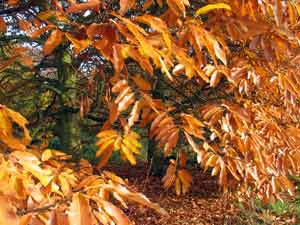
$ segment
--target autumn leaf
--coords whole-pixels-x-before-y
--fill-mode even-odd
[[[102,206],[107,214],[111,217],[112,217],[115,222],[119,225],[130,225],[131,223],[126,215],[117,207],[111,203],[107,201],[101,201]]]
[[[54,176],[53,175],[51,170],[42,169],[40,166],[41,163],[38,158],[34,155],[30,153],[26,152],[15,151],[14,153],[13,151],[13,156],[15,156],[18,160],[19,163],[23,166],[24,170],[28,171],[29,172],[40,181],[43,186],[47,186],[52,180]]]
[[[92,214],[91,209],[89,205],[89,199],[87,199],[84,195],[77,193],[78,194],[74,194],[72,198],[72,202],[67,213],[68,215],[69,223],[73,225],[94,225],[95,223],[94,218]]]
[[[2,61],[0,61],[0,72],[4,71],[5,69],[11,65],[16,61],[18,57],[16,56],[14,57],[10,57],[12,58]]]
[[[52,53],[55,48],[59,45],[60,45],[63,39],[63,33],[59,30],[55,30],[53,31],[52,31],[49,37],[45,43],[44,45],[43,52],[44,55],[48,55]]]
[[[168,28],[164,21],[159,18],[149,15],[144,15],[142,16],[136,17],[135,19],[140,22],[147,24],[152,28],[155,30],[159,31],[158,32],[162,33],[164,41],[165,41],[166,45],[170,50],[171,46],[171,36],[168,30]]]
[[[118,109],[118,105],[116,103],[112,102],[110,103],[108,103],[109,113],[109,120],[112,125],[117,119],[119,115]]]
[[[119,11],[120,15],[123,15],[130,9],[135,5],[135,0],[120,0],[120,9]]]
[[[31,142],[31,138],[29,132],[29,131],[26,127],[26,126],[28,122],[23,116],[16,112],[4,106],[0,105],[0,139],[11,148],[20,150],[25,149],[25,146],[29,144]],[[22,138],[19,138],[14,136],[14,132],[13,123],[16,123],[22,130]]]
[[[19,2],[19,0],[8,0],[8,4],[13,6],[18,4]]]
[[[185,5],[189,5],[189,4],[188,0],[184,1],[180,0],[167,0],[167,3],[170,8],[175,15],[179,16],[183,15],[184,18],[186,13]]]
[[[132,79],[139,88],[143,91],[149,91],[151,90],[151,86],[149,82],[144,79],[139,75],[136,75],[132,77]]]
[[[19,218],[17,215],[17,211],[16,207],[14,207],[10,199],[9,198],[4,196],[0,196],[0,217],[0,225],[8,225],[6,224],[15,225],[19,225]]]
[[[130,117],[128,119],[128,123],[129,129],[137,120],[138,122],[139,114],[140,116],[141,106],[141,101],[136,101],[134,105],[130,114]]]
[[[7,26],[5,21],[3,17],[0,17],[0,32],[6,32],[7,28]]]
[[[68,13],[76,13],[82,11],[88,10],[92,10],[99,11],[100,3],[100,1],[98,0],[88,0],[87,2],[83,3],[72,3],[68,9],[67,10]]]
[[[66,33],[65,35],[67,39],[71,42],[74,47],[76,54],[80,53],[82,51],[88,47],[91,43],[88,39],[79,40],[73,37],[70,33]]]
[[[35,39],[39,37],[46,32],[51,29],[55,28],[55,26],[53,25],[48,25],[46,26],[45,26],[36,30],[29,34],[29,36],[33,39]]]
[[[230,5],[229,5],[225,3],[217,3],[213,4],[209,4],[203,7],[198,9],[195,14],[197,16],[202,15],[200,14],[204,14],[212,10],[218,9],[222,9],[229,10],[230,12],[231,8]]]

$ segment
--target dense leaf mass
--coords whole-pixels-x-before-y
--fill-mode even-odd
[[[0,31],[2,36],[9,38],[16,28],[25,38],[16,40],[13,46],[1,60],[0,71],[4,72],[18,63],[33,70],[36,64],[31,59],[32,46],[24,44],[30,41],[38,43],[43,49],[39,58],[49,58],[62,48],[69,52],[69,62],[81,74],[106,81],[101,98],[108,112],[101,130],[98,134],[98,144],[99,169],[104,166],[114,151],[119,151],[123,159],[134,165],[141,148],[140,137],[136,128],[149,127],[148,137],[156,141],[165,156],[176,155],[176,160],[171,160],[163,181],[165,188],[174,186],[177,194],[187,193],[193,179],[185,168],[186,160],[185,145],[189,144],[197,157],[198,163],[206,170],[210,169],[212,176],[219,176],[219,182],[225,189],[234,188],[247,193],[256,193],[265,201],[280,197],[281,193],[286,191],[292,196],[296,190],[289,178],[300,174],[300,160],[299,97],[300,93],[299,62],[299,26],[300,4],[291,0],[207,0],[204,4],[191,0],[151,0],[141,1],[129,0],[113,1],[89,0],[85,1],[65,0],[39,1],[7,1],[0,13]],[[61,190],[52,171],[56,166],[40,174],[40,158],[33,155],[26,156],[14,151],[11,157],[15,158],[13,166],[18,163],[26,170],[32,170],[32,176],[40,180],[41,185],[52,187],[58,195],[65,195],[73,184],[65,183]],[[96,214],[101,222],[109,218],[123,220],[123,214],[106,200],[92,199],[81,193],[73,195],[70,210],[84,211],[93,222],[92,211],[88,203],[92,201],[107,214]],[[93,79],[86,81],[86,89],[79,100],[70,99],[70,105],[79,104],[81,117],[87,117],[93,104]],[[24,149],[29,139],[27,133],[20,142],[16,143],[14,138],[9,139],[12,128],[4,123],[0,138],[12,149]],[[24,122],[10,112],[0,112],[0,119],[6,121],[10,118],[24,127]],[[102,185],[105,189],[123,196],[118,190],[126,191],[114,183]],[[79,224],[80,219],[71,213],[69,217]],[[11,164],[4,156],[3,163]],[[33,164],[26,164],[27,160],[34,160]],[[65,217],[58,213],[55,218]],[[6,205],[7,211],[14,210]],[[99,183],[105,178],[98,177]]]
[[[76,164],[69,161],[71,157],[60,151],[50,149],[24,148],[25,139],[15,138],[10,131],[11,123],[15,122],[22,127],[24,134],[29,133],[25,125],[26,121],[21,115],[0,104],[0,121],[2,126],[0,139],[1,143],[0,148],[3,152],[8,149],[13,149],[12,153],[6,154],[0,153],[0,200],[1,204],[0,209],[1,214],[0,219],[0,225],[8,224],[25,225],[29,224],[36,225],[42,224],[65,225],[80,225],[113,224],[127,225],[132,224],[122,210],[111,202],[113,198],[120,203],[123,207],[127,208],[126,201],[134,202],[154,209],[159,213],[166,215],[166,212],[156,204],[152,203],[148,198],[132,189],[127,182],[109,171],[103,171],[101,175],[97,175],[93,174],[93,169],[87,160],[82,160]]]

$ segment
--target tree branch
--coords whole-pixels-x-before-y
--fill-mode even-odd
[[[0,15],[9,15],[21,12],[22,11],[28,10],[33,4],[34,0],[32,0],[27,3],[28,4],[21,5],[17,7],[11,8],[0,10]]]

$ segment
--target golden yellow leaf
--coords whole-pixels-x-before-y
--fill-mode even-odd
[[[181,195],[181,183],[179,178],[177,177],[176,176],[175,187],[175,191],[177,196]]]
[[[209,4],[205,6],[198,9],[195,14],[196,16],[207,13],[212,10],[219,9],[223,9],[231,11],[231,9],[230,5],[229,5],[225,3],[216,3],[214,4]]]
[[[31,142],[31,138],[29,132],[29,130],[25,127],[28,122],[23,116],[16,112],[4,106],[0,105],[0,140],[12,149],[24,150],[26,146],[27,145]],[[22,127],[22,133],[20,139],[19,137],[15,137],[14,132],[13,123],[16,123],[21,129]]]
[[[79,40],[74,37],[69,33],[66,33],[65,35],[67,39],[71,42],[74,47],[76,55],[77,54],[78,54],[85,49],[91,44],[91,41],[88,39]]]
[[[124,154],[128,160],[132,165],[136,165],[136,160],[132,152],[126,145],[122,144],[121,145],[121,149]]]

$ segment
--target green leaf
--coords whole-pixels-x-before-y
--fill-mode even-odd
[[[208,13],[210,11],[216,9],[225,9],[231,11],[231,9],[230,5],[229,5],[225,3],[217,3],[215,4],[209,4],[205,6],[200,8],[196,11],[195,15],[198,16],[202,14]]]
[[[71,64],[72,60],[70,54],[66,53],[67,54],[64,54],[63,58],[63,62],[67,64]]]

